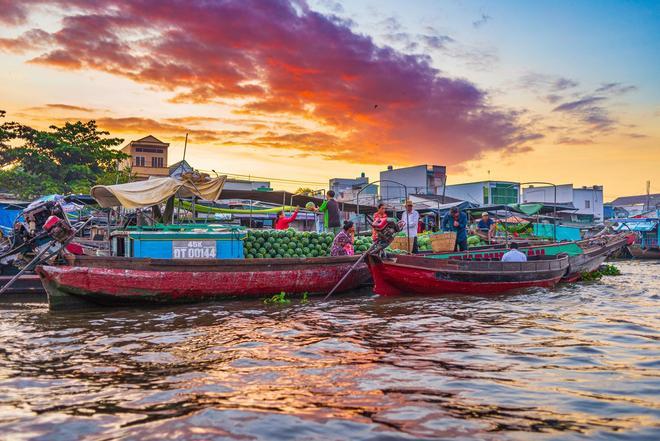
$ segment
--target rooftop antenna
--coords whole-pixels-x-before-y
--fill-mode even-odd
[[[186,153],[187,149],[188,133],[186,133],[185,137],[184,148],[183,157],[183,161],[185,161]]]
[[[646,203],[646,210],[650,210],[650,187],[651,181],[649,180],[647,180],[646,185],[646,194],[647,198]]]

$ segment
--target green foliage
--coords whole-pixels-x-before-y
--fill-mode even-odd
[[[311,196],[314,194],[314,190],[308,187],[301,187],[297,189],[294,194],[299,195]]]
[[[621,275],[621,271],[614,265],[610,264],[604,264],[599,268],[598,272],[605,276],[616,276]]]
[[[601,279],[602,278],[602,274],[598,271],[595,271],[591,272],[584,272],[580,274],[580,280],[583,281],[596,281]]]
[[[286,293],[283,291],[278,294],[274,295],[270,298],[264,299],[263,303],[266,304],[279,304],[281,305],[286,304],[290,304],[291,302],[290,300],[286,298]]]
[[[599,280],[604,276],[616,276],[621,275],[621,271],[615,266],[610,264],[604,264],[599,267],[598,270],[588,273],[581,273],[580,278],[583,281],[595,281]]]
[[[20,197],[29,198],[52,193],[87,193],[90,187],[98,183],[116,183],[118,179],[125,182],[130,178],[130,171],[117,174],[118,162],[129,156],[113,148],[123,143],[122,139],[108,137],[109,132],[98,130],[94,120],[84,123],[79,121],[74,123],[67,122],[62,126],[50,126],[48,130],[37,130],[17,122],[4,122],[0,128],[0,188],[18,193]],[[4,112],[0,112],[0,117],[4,117]]]

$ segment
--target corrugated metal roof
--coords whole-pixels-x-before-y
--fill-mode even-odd
[[[620,197],[612,201],[607,205],[617,206],[621,206],[642,204],[646,204],[648,200],[651,207],[653,207],[660,204],[660,193],[656,193],[656,194],[628,196]]]

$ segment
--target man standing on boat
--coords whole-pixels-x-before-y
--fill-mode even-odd
[[[324,229],[334,234],[338,234],[341,226],[341,217],[338,202],[334,199],[335,193],[333,190],[329,190],[326,194],[326,199],[319,207],[312,210],[316,212],[324,212]]]
[[[444,216],[442,222],[442,231],[456,232],[456,242],[454,250],[466,251],[468,247],[467,240],[467,232],[466,228],[468,223],[467,215],[459,210],[457,207],[452,207],[449,213]]]
[[[402,231],[406,233],[406,237],[410,238],[413,242],[412,247],[412,253],[414,254],[418,253],[418,244],[417,239],[418,229],[418,225],[420,217],[419,213],[413,209],[413,202],[410,200],[406,200],[405,206],[405,210],[402,214],[402,219],[400,222],[402,229]]]

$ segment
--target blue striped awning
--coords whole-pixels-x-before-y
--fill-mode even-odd
[[[638,231],[642,232],[654,230],[659,223],[656,221],[641,221],[637,222],[620,222],[613,228],[617,231]]]

